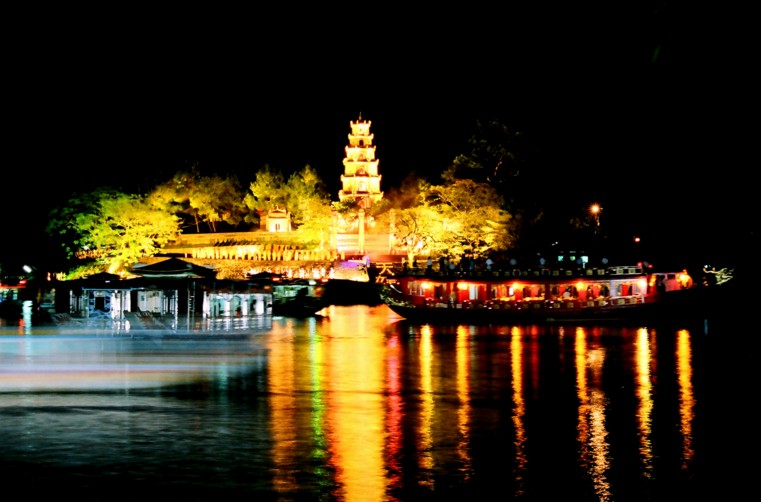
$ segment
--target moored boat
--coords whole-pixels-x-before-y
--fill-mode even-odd
[[[302,278],[291,278],[280,274],[260,273],[247,276],[249,280],[258,281],[266,285],[272,294],[272,315],[292,317],[310,317],[315,315],[326,306],[324,295],[325,287],[325,281]]]
[[[380,297],[391,310],[407,320],[430,323],[489,323],[493,324],[571,321],[578,322],[601,322],[668,318],[688,314],[696,307],[698,296],[695,283],[686,271],[672,272],[650,272],[640,265],[560,270],[543,269],[520,271],[482,271],[472,274],[455,273],[441,274],[436,272],[406,273],[383,278],[377,282]]]

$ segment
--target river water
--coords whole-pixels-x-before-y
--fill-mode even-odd
[[[478,499],[626,501],[708,499],[735,500],[758,489],[758,330],[739,323],[703,320],[682,326],[434,326],[407,324],[384,306],[329,306],[317,319],[263,318],[249,324],[179,333],[143,333],[109,329],[2,327],[0,342],[0,461],[6,490],[27,498],[53,494],[86,501],[170,497],[177,500],[222,500],[226,496],[248,496],[250,500],[328,500],[365,501]]]

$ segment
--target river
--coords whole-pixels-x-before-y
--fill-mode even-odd
[[[242,325],[180,333],[127,332],[122,329],[0,328],[0,462],[7,492],[30,498],[52,495],[86,501],[170,497],[179,500],[221,500],[227,495],[255,500],[317,500],[368,501],[477,499],[626,501],[708,499],[732,500],[756,489],[758,458],[756,404],[759,389],[757,328],[737,322],[703,321],[682,326],[434,326],[409,324],[382,306],[329,306],[319,318],[268,317]]]

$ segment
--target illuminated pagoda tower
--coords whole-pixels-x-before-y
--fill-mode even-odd
[[[375,147],[373,143],[373,136],[370,132],[371,121],[362,120],[361,114],[356,122],[350,121],[351,132],[348,136],[349,144],[345,148],[346,155],[343,161],[344,173],[341,177],[342,187],[338,194],[340,202],[350,199],[358,199],[360,208],[367,209],[375,202],[379,201],[383,195],[380,189],[381,176],[377,173],[379,161],[375,158]]]

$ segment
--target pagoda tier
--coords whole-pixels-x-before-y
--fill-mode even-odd
[[[379,161],[375,158],[375,146],[372,144],[374,137],[370,132],[371,121],[362,121],[361,114],[359,120],[350,122],[351,132],[348,136],[349,144],[345,148],[345,157],[343,161],[344,173],[341,177],[342,187],[338,194],[340,202],[350,199],[359,200],[360,207],[367,209],[375,202],[379,201],[383,195],[380,189],[381,176],[377,173]]]

